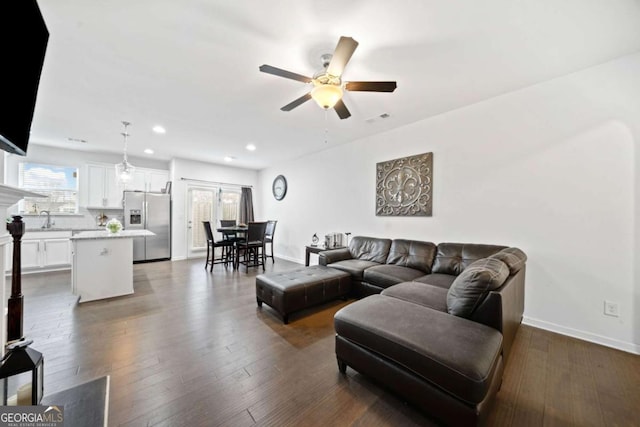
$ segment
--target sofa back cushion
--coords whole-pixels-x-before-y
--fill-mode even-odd
[[[476,260],[488,257],[506,248],[505,246],[478,244],[450,243],[440,243],[437,247],[437,252],[432,270],[433,273],[449,274],[454,275],[458,275],[466,268]]]
[[[392,242],[386,264],[392,264],[419,270],[427,274],[431,273],[433,262],[436,252],[436,244],[429,242],[408,240],[396,239]]]
[[[371,261],[383,264],[386,263],[391,244],[391,239],[385,239],[361,236],[354,236],[349,245],[349,250],[353,258],[366,261]]]
[[[523,268],[527,259],[526,255],[523,251],[518,248],[514,247],[509,247],[498,252],[490,256],[489,258],[494,258],[498,259],[502,261],[506,264],[510,271],[510,275],[514,275]]]
[[[509,276],[509,269],[505,263],[495,258],[484,258],[474,262],[465,269],[453,282],[447,293],[447,309],[448,313],[459,317],[470,318],[475,310],[485,298],[490,291],[499,288]]]

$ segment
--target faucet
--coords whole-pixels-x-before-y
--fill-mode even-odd
[[[47,216],[46,221],[42,226],[41,228],[45,228],[47,229],[51,228],[51,222],[50,211],[46,210],[41,210],[39,214],[39,216],[43,214],[44,213],[46,213]]]

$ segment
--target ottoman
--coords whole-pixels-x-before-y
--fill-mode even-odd
[[[284,323],[288,324],[288,314],[297,311],[338,298],[345,298],[351,287],[351,281],[349,273],[324,266],[310,266],[284,272],[276,272],[263,274],[256,276],[256,298],[258,306],[261,307],[263,302],[275,309],[282,317]]]

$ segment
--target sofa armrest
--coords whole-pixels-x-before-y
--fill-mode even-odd
[[[502,333],[504,338],[503,345],[503,354],[505,361],[508,359],[512,344],[522,319],[524,308],[524,295],[525,267],[524,267],[514,275],[509,277],[505,283],[499,288],[490,292],[485,299],[474,312],[470,319],[494,328],[498,330]]]
[[[341,248],[339,249],[334,249],[323,251],[319,253],[319,265],[327,266],[329,264],[345,260],[352,259],[352,256],[348,248]]]

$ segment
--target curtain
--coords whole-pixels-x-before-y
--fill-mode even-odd
[[[252,195],[252,189],[249,187],[242,187],[241,192],[240,204],[239,221],[240,224],[247,224],[254,221],[254,213]]]

